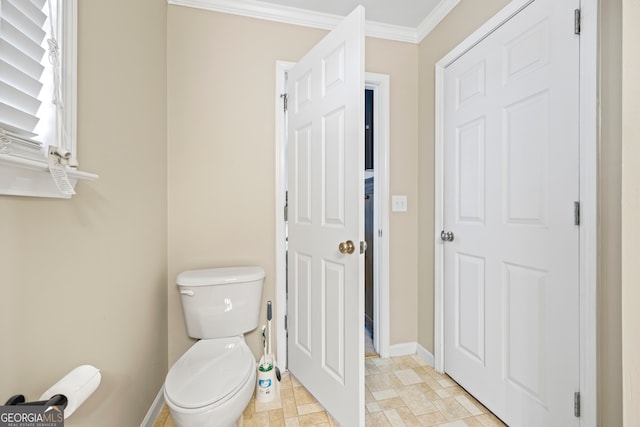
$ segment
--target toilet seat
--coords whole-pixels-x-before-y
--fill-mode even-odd
[[[182,408],[194,410],[205,407],[210,409],[223,403],[237,393],[252,375],[255,369],[255,361],[252,353],[242,337],[233,337],[202,340],[193,345],[173,366],[166,377],[165,386],[165,395],[174,405]]]

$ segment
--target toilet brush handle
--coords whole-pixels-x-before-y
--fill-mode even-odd
[[[268,330],[268,354],[271,354],[272,349],[271,348],[271,330],[272,310],[272,305],[271,301],[267,301],[267,310]]]

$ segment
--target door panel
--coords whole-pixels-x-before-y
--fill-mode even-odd
[[[292,373],[343,426],[364,426],[364,258],[357,250],[352,253],[341,253],[338,249],[341,242],[352,241],[356,247],[364,237],[363,209],[364,113],[364,9],[359,7],[305,56],[288,74],[290,106],[288,113],[288,127],[289,203],[294,212],[289,222],[289,256],[293,261],[288,273],[288,311],[289,315],[288,348],[288,367]]]
[[[573,222],[573,203],[579,199],[579,108],[579,37],[573,33],[573,17],[579,1],[535,0],[446,68],[444,74],[444,229],[453,232],[455,239],[444,244],[445,371],[505,422],[513,426],[575,426],[580,423],[573,413],[574,393],[579,391],[579,294],[578,281],[579,251],[578,228]]]

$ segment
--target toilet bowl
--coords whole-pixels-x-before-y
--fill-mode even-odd
[[[264,276],[264,271],[258,267],[243,267],[196,270],[180,273],[177,280],[188,336],[200,339],[177,360],[167,375],[164,387],[164,397],[177,427],[233,427],[240,418],[254,391],[256,378],[256,361],[242,334],[257,328]]]
[[[250,400],[255,386],[256,371],[254,358],[243,337],[234,337],[198,341],[175,363],[166,378],[164,390],[165,400],[170,409],[175,424],[179,427],[235,426],[237,420]]]

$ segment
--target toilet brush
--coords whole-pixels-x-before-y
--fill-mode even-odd
[[[270,357],[274,367],[277,380],[280,381],[281,377],[280,371],[276,364],[275,359],[272,353],[271,340],[271,331],[272,309],[272,302],[268,300],[267,304],[268,338],[268,353]]]
[[[268,367],[267,358],[267,344],[266,331],[266,327],[264,324],[262,327],[262,333],[263,353],[262,363],[261,366],[262,370],[266,371]]]

